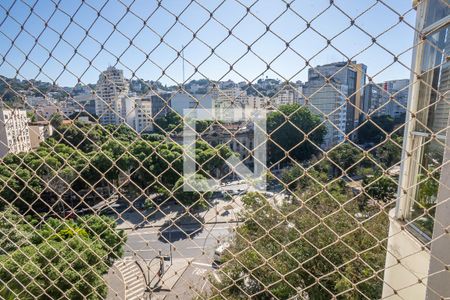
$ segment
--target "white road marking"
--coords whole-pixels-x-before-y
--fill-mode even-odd
[[[192,262],[192,265],[196,265],[210,267],[213,265],[211,264],[197,262]]]
[[[139,243],[150,243],[159,242],[159,240],[136,240],[138,241],[134,241],[132,242]]]
[[[195,268],[192,273],[192,274],[197,276],[201,276],[207,272],[209,270],[202,268]]]
[[[182,247],[182,249],[202,249],[205,247],[199,246],[193,246],[189,247]]]
[[[221,283],[222,282],[219,276],[214,272],[212,273],[217,282]]]
[[[130,233],[128,233],[128,236],[139,235],[156,234],[160,231],[148,231],[142,230],[138,230]]]

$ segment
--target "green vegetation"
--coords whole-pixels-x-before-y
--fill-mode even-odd
[[[367,153],[348,142],[334,148],[322,157],[318,151],[326,133],[320,118],[301,106],[295,104],[281,106],[278,111],[269,114],[267,124],[270,137],[268,156],[271,164],[291,166],[283,170],[279,181],[291,191],[282,204],[275,205],[259,193],[248,193],[243,198],[242,222],[237,228],[219,271],[221,281],[214,281],[210,293],[213,298],[245,299],[252,295],[259,299],[285,299],[297,296],[310,299],[329,299],[338,293],[340,299],[380,298],[381,293],[388,220],[384,205],[388,205],[395,195],[397,184],[380,169],[395,166],[400,161],[399,138],[386,142],[374,153]],[[5,299],[15,293],[20,299],[59,298],[64,296],[70,299],[103,299],[108,291],[102,277],[114,261],[123,255],[124,233],[116,229],[116,223],[107,217],[87,216],[71,220],[52,218],[41,220],[36,213],[54,211],[62,216],[68,208],[87,203],[87,194],[103,187],[111,191],[122,189],[143,191],[147,194],[158,192],[174,198],[186,207],[204,206],[211,193],[207,187],[206,178],[220,177],[229,172],[224,160],[236,154],[224,145],[210,146],[207,142],[197,141],[195,154],[196,174],[191,178],[182,177],[183,148],[166,137],[166,133],[181,132],[183,120],[175,113],[170,113],[156,122],[157,133],[138,135],[126,125],[104,126],[75,122],[75,126],[65,125],[57,115],[51,120],[57,132],[36,150],[26,153],[7,155],[0,166],[0,196],[8,204],[0,214],[0,272],[0,277],[6,285],[0,286],[0,293]],[[365,142],[381,142],[384,138],[377,128],[365,126],[365,135],[372,136]],[[360,181],[359,192],[345,180],[359,175],[365,179]],[[381,118],[379,124],[388,130],[394,130],[389,119]],[[196,131],[206,131],[212,122],[199,122]],[[151,210],[154,204],[146,198],[145,207]],[[192,186],[192,191],[183,190],[184,185]],[[26,219],[17,214],[17,207]]]
[[[342,144],[325,156],[310,160],[303,165],[297,164],[285,169],[280,177],[281,183],[291,191],[284,201],[276,205],[262,194],[256,193],[249,193],[243,198],[244,208],[242,215],[243,222],[237,229],[228,249],[222,258],[222,264],[218,272],[220,281],[210,278],[214,285],[208,295],[213,299],[246,299],[250,294],[256,299],[288,299],[300,295],[306,299],[334,299],[332,295],[339,295],[338,299],[376,299],[381,297],[386,241],[388,226],[387,208],[383,208],[377,201],[392,201],[397,186],[394,180],[382,175],[374,164],[364,156],[363,152],[351,144]],[[361,190],[357,190],[341,177],[341,172],[346,171],[348,175],[356,175],[363,169],[369,179],[360,181]]]
[[[269,299],[273,297],[284,299],[296,296],[301,288],[303,297],[311,299],[331,299],[333,294],[341,294],[340,299],[363,299],[362,294],[371,299],[380,298],[383,283],[381,278],[384,265],[385,253],[383,239],[387,236],[388,220],[385,214],[374,208],[366,209],[373,217],[359,224],[352,215],[359,211],[356,200],[341,207],[351,196],[343,185],[336,183],[320,193],[312,190],[297,195],[306,199],[302,206],[300,202],[287,203],[275,209],[261,194],[249,194],[244,197],[245,208],[243,217],[246,221],[239,227],[230,247],[223,259],[223,264],[219,272],[222,282],[215,282],[210,296],[217,300],[223,297],[230,299],[247,299],[246,294],[253,295],[258,299]]]
[[[178,180],[173,188],[174,192],[174,197],[177,199],[182,199],[183,204],[188,205],[193,205],[203,207],[207,206],[206,200],[211,196],[212,192],[207,190],[209,190],[209,186],[204,176],[200,174],[197,174],[191,178],[185,178],[183,177]]]
[[[346,172],[346,173],[351,175],[355,174],[358,166],[362,166],[357,164],[363,159],[363,155],[362,150],[353,145],[349,143],[343,143],[334,148],[327,154],[333,167],[334,173],[338,175],[342,174],[342,172]]]
[[[378,116],[372,117],[363,124],[358,130],[358,139],[360,144],[369,143],[378,143],[386,139],[388,134],[392,133],[396,124],[398,124],[395,119],[387,115]],[[404,121],[399,122],[403,123]]]
[[[381,144],[376,147],[374,157],[378,160],[382,167],[386,169],[399,164],[401,157],[401,152],[403,141],[402,137],[396,136],[385,142]]]
[[[160,117],[155,120],[155,131],[160,134],[164,135],[172,133],[177,133],[182,131],[183,129],[183,120],[181,116],[177,113],[172,111],[163,116]]]
[[[50,123],[53,127],[57,129],[61,127],[63,123],[64,117],[60,114],[54,113],[50,118]]]
[[[139,139],[134,131],[125,125],[117,127],[93,125],[78,122],[73,126],[61,125],[55,134],[37,149],[28,153],[12,154],[5,156],[0,167],[0,196],[8,203],[13,203],[24,212],[31,208],[39,212],[47,211],[51,205],[61,214],[69,203],[75,207],[89,191],[95,196],[93,190],[99,188],[105,188],[111,191],[119,188],[142,189],[147,193],[163,191],[170,192],[181,177],[183,160],[181,146],[176,143],[168,141],[158,134],[146,135],[143,139]],[[197,171],[205,177],[224,174],[227,170],[224,160],[234,154],[228,147],[221,145],[212,148],[208,143],[199,141],[197,145],[196,155]],[[183,201],[184,197],[176,200]],[[130,178],[126,182],[123,178]]]
[[[281,105],[277,111],[267,115],[267,129],[270,140],[268,144],[268,159],[271,164],[284,163],[288,163],[292,160],[303,161],[309,159],[314,154],[318,153],[319,147],[323,142],[324,137],[326,133],[325,125],[321,125],[321,120],[319,116],[315,115],[308,109],[297,104]],[[308,140],[305,139],[304,133],[308,134]]]
[[[10,245],[2,245],[2,255],[0,255],[0,275],[3,285],[0,290],[0,294],[24,300],[33,299],[104,299],[108,289],[103,278],[114,261],[123,255],[123,248],[126,238],[123,231],[116,230],[116,223],[111,219],[106,217],[92,216],[81,217],[74,221],[70,220],[64,221],[56,219],[48,219],[44,222],[31,218],[23,219],[11,206],[4,211],[0,213],[0,231],[2,236],[11,238],[2,240]]]

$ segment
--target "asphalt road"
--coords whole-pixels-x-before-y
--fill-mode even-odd
[[[185,299],[192,298],[195,294],[194,288],[200,290],[207,286],[204,276],[213,270],[213,260],[214,250],[229,237],[235,224],[223,223],[216,224],[206,224],[203,228],[193,225],[180,226],[181,228],[174,227],[166,228],[157,227],[147,228],[140,228],[133,232],[128,232],[128,239],[125,248],[125,256],[134,256],[138,259],[149,260],[157,256],[160,250],[163,255],[170,255],[172,246],[172,255],[174,259],[183,258],[192,262],[183,274],[173,289],[168,293],[162,291],[160,296],[164,296],[168,299],[175,299],[176,294],[181,299]]]
[[[192,258],[201,262],[209,262],[215,249],[230,233],[232,229],[232,224],[207,224],[202,228],[198,227],[194,225],[180,226],[181,228],[174,226],[170,228],[142,228],[128,234],[128,239],[125,248],[126,251],[125,256],[134,256],[147,260],[157,256],[160,249],[163,255],[170,255],[170,246],[172,246],[172,253],[174,258]]]

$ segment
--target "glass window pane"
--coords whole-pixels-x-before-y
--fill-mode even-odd
[[[427,37],[424,48],[422,63],[422,70],[418,103],[418,107],[416,131],[445,135],[444,131],[446,127],[450,110],[450,97],[448,93],[450,86],[450,63],[448,60],[448,56],[450,48],[449,40],[450,36],[450,27],[446,27],[432,35]]]
[[[436,201],[439,185],[440,173],[443,161],[444,149],[444,142],[436,139],[423,138],[423,143],[416,151],[420,152],[417,157],[420,157],[417,181],[417,185],[415,187],[415,196],[411,210],[410,219],[417,228],[431,238],[433,227]]]
[[[450,11],[450,4],[448,0],[429,0],[429,3],[426,16],[425,22],[425,26],[428,26],[440,20],[449,15]]]

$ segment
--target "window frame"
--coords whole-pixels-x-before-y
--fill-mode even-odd
[[[430,107],[424,108],[419,108],[419,102],[423,82],[427,82],[427,79],[423,79],[419,77],[423,72],[423,62],[427,58],[425,50],[427,44],[425,38],[441,30],[450,25],[450,15],[436,21],[425,27],[428,12],[428,8],[432,0],[424,0],[418,4],[417,8],[416,29],[414,40],[415,49],[414,47],[412,58],[411,86],[408,97],[409,101],[408,103],[405,121],[406,125],[404,135],[403,144],[401,173],[399,178],[398,197],[395,210],[395,217],[400,220],[410,223],[411,211],[417,192],[418,177],[421,159],[425,148],[424,140],[433,136],[429,133],[418,131],[418,114],[423,114],[428,115]],[[415,232],[414,236],[419,235],[422,242],[429,242],[431,238],[412,223],[406,227]],[[433,137],[440,140],[445,144],[446,135],[438,134]]]

